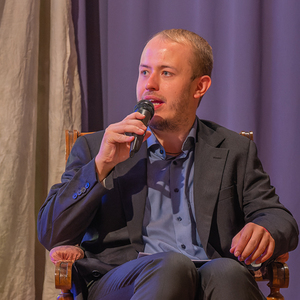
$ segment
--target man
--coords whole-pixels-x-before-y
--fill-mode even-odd
[[[196,111],[201,99],[211,85],[211,74],[213,61],[211,48],[206,41],[194,33],[184,30],[167,30],[157,34],[147,43],[141,56],[137,86],[137,99],[148,99],[154,104],[155,112],[148,128],[140,121],[145,117],[136,111],[120,122],[109,126],[105,131],[79,138],[73,148],[61,183],[52,187],[46,201],[40,211],[38,219],[39,239],[47,249],[63,244],[81,244],[87,256],[74,264],[77,300],[82,296],[95,299],[264,299],[248,269],[272,259],[296,248],[298,241],[298,227],[292,216],[280,203],[256,155],[256,149],[253,142],[214,123],[200,120],[196,117]],[[145,142],[133,158],[129,158],[130,143],[135,139],[125,133],[145,134]],[[195,266],[192,260],[209,262]],[[150,254],[137,258],[139,252]],[[88,287],[88,294],[84,289],[85,283]]]

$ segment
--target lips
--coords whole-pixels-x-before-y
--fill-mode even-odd
[[[151,102],[154,106],[154,108],[155,110],[162,106],[164,103],[163,101],[155,97],[147,96],[146,95],[145,100],[147,100],[151,101]]]

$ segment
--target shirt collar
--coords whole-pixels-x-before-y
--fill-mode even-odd
[[[194,146],[196,141],[197,129],[198,125],[197,123],[197,119],[196,117],[193,125],[191,129],[182,146],[182,152],[186,155],[190,149],[191,150]],[[147,140],[147,148],[152,152],[157,154],[160,153],[160,156],[166,157],[165,151],[163,147],[159,142],[155,136],[149,126],[148,129],[151,133],[151,135]]]

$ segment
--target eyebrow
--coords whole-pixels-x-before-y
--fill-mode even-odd
[[[178,70],[176,68],[168,65],[161,65],[160,68],[161,69],[170,68],[168,69]],[[147,65],[143,64],[139,64],[141,65],[138,67],[142,68],[140,67],[144,68],[148,68],[151,69],[151,67]]]
[[[150,68],[148,65],[140,64],[139,67]]]

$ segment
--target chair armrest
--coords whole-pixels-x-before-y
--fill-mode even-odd
[[[80,259],[84,257],[84,251],[80,247],[76,246],[72,246],[66,245],[68,246],[59,246],[52,249],[49,254],[52,262],[55,264],[55,287],[61,290],[66,293],[71,289],[72,283],[72,266],[75,261]]]
[[[289,259],[289,253],[287,253],[280,256],[274,261],[266,265],[253,273],[256,281],[269,281],[268,285],[270,289],[270,293],[267,299],[273,299],[284,300],[284,298],[280,292],[280,288],[287,288],[289,285],[289,270],[288,266],[285,262]]]

